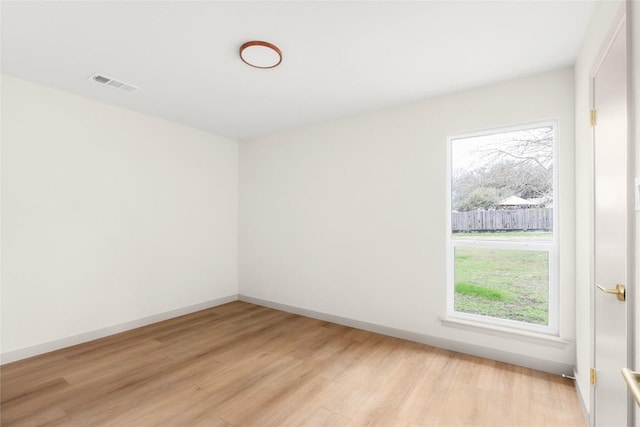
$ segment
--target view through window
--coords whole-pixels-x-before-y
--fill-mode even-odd
[[[557,330],[557,297],[554,267],[555,242],[554,235],[554,157],[556,141],[556,125],[552,121],[530,125],[494,130],[490,132],[455,136],[451,138],[451,210],[450,269],[449,312],[459,317],[527,329],[549,332]]]

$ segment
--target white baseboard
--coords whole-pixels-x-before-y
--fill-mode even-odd
[[[238,295],[234,294],[226,297],[219,298],[169,311],[138,319],[107,327],[60,339],[45,343],[6,352],[0,355],[0,365],[9,363],[67,347],[87,342],[133,329],[195,312],[238,300]]]
[[[476,345],[418,333],[306,309],[239,294],[220,298],[112,326],[33,346],[7,352],[0,354],[0,365],[24,359],[63,348],[83,343],[133,329],[216,306],[238,300],[300,315],[412,341],[462,353],[473,355],[542,371],[560,375],[573,373],[573,367],[567,364],[550,361]],[[586,412],[584,404],[582,409]]]
[[[476,356],[559,375],[571,375],[573,371],[573,365],[536,358],[529,356],[503,351],[468,343],[436,337],[362,321],[301,308],[239,294],[238,299],[242,301],[312,318],[352,327],[394,337],[425,344],[449,350]]]

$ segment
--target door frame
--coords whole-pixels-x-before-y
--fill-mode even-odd
[[[634,363],[635,351],[635,320],[637,316],[635,302],[636,298],[635,255],[635,217],[634,202],[635,194],[634,177],[636,173],[635,164],[635,150],[633,142],[633,129],[632,125],[633,109],[633,97],[631,80],[632,72],[632,25],[627,18],[631,14],[629,2],[624,2],[619,8],[594,60],[589,75],[589,103],[591,111],[595,109],[595,77],[612,45],[622,25],[626,23],[626,31],[623,35],[626,40],[627,72],[626,76],[627,106],[627,200],[627,260],[627,281],[626,285],[627,299],[627,363]],[[595,130],[592,125],[589,132],[592,157],[592,162],[590,166],[591,186],[591,194],[589,219],[590,237],[590,269],[589,273],[590,299],[590,367],[595,368],[595,301],[596,297],[595,276]],[[588,423],[590,427],[595,427],[595,388],[592,384],[589,390],[590,410]],[[630,426],[636,414],[640,416],[640,411],[635,410],[635,402],[627,392],[627,418]]]

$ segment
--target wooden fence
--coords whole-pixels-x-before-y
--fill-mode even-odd
[[[493,231],[516,230],[530,230],[551,231],[553,223],[553,209],[549,208],[532,208],[528,209],[506,210],[480,210],[464,212],[452,212],[452,232],[467,231]]]

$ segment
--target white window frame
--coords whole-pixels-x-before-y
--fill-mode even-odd
[[[560,310],[559,289],[559,270],[558,266],[559,244],[559,166],[558,119],[550,119],[515,125],[492,128],[479,131],[451,134],[447,138],[447,190],[446,194],[447,200],[446,240],[447,244],[447,281],[446,304],[447,319],[469,322],[481,327],[485,325],[502,327],[517,333],[521,331],[532,332],[555,336],[559,336],[559,314]],[[452,210],[451,201],[453,167],[452,162],[452,148],[455,140],[529,129],[550,126],[553,130],[553,228],[551,241],[512,241],[452,239]],[[454,311],[455,286],[454,267],[454,252],[456,247],[470,247],[494,249],[541,251],[548,252],[549,268],[549,302],[548,325],[541,325],[468,313]]]

